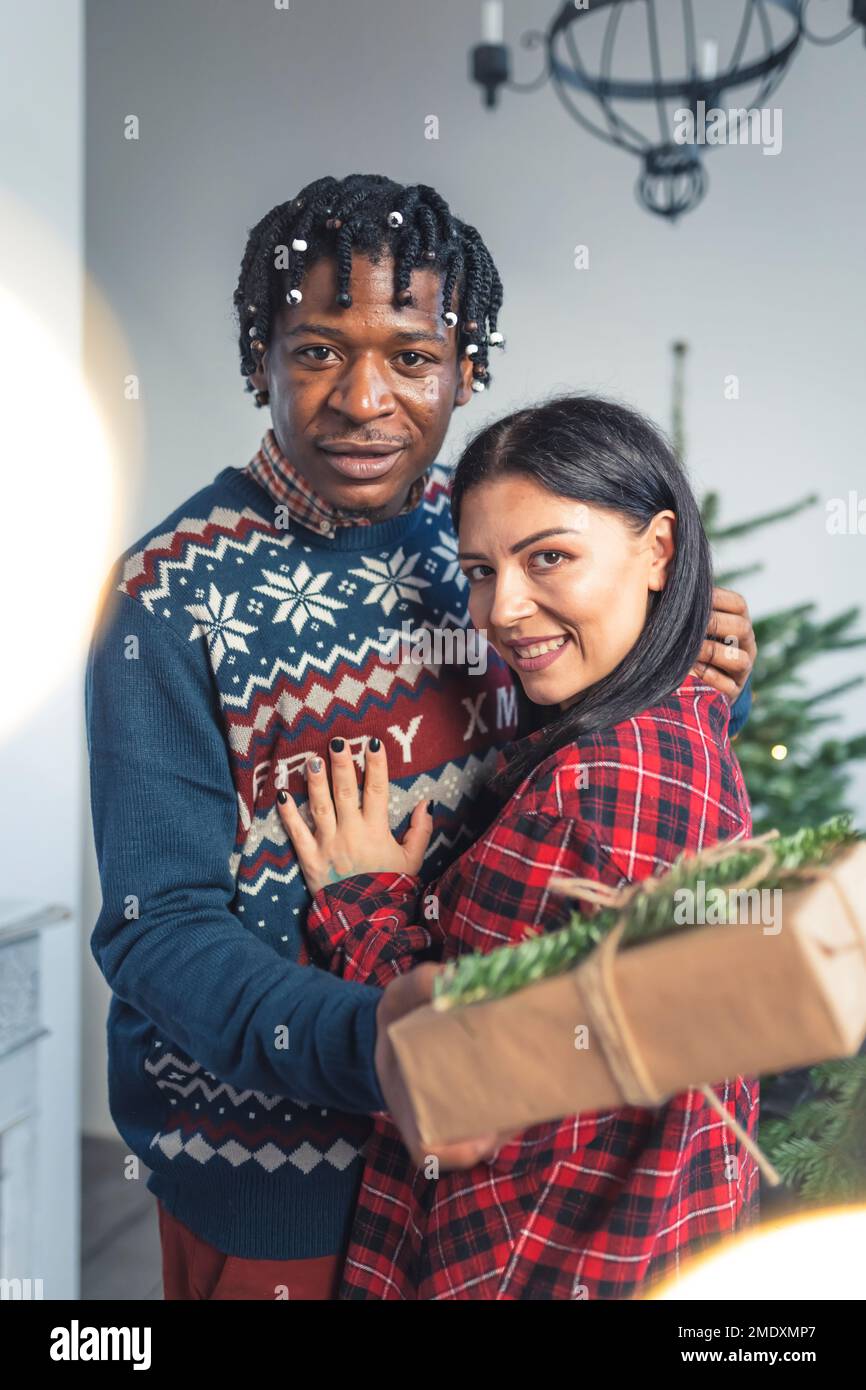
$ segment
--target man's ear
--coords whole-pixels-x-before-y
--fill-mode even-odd
[[[268,385],[267,367],[269,355],[269,349],[266,349],[259,360],[258,366],[248,377],[256,390],[268,390]]]
[[[650,524],[648,540],[651,554],[648,581],[649,590],[662,591],[667,583],[668,572],[676,552],[676,514],[670,510],[658,512]]]
[[[473,358],[462,356],[458,362],[458,377],[454,401],[455,407],[465,405],[471,398],[473,394],[472,388],[473,374]]]

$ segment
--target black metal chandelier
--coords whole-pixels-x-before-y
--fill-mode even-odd
[[[824,45],[841,41],[862,27],[866,32],[866,0],[850,0],[850,22],[842,31],[824,36],[812,31],[806,19],[811,0],[727,0],[700,5],[697,0],[566,0],[544,30],[530,30],[521,37],[523,47],[543,49],[543,71],[532,81],[520,83],[511,78],[511,53],[503,40],[503,0],[482,0],[482,42],[471,51],[471,76],[484,90],[486,106],[495,107],[501,88],[530,93],[549,80],[564,107],[579,124],[596,136],[637,156],[642,163],[636,192],[647,210],[672,220],[699,204],[708,186],[703,156],[708,144],[739,141],[742,124],[766,113],[768,99],[782,80],[802,40]],[[618,58],[625,47],[632,62],[638,49],[638,72],[623,73]],[[714,118],[713,139],[706,139],[707,112]],[[666,72],[662,52],[674,55],[670,70]]]

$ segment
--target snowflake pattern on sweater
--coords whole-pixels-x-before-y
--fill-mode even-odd
[[[226,847],[234,894],[230,907],[238,923],[287,961],[308,963],[302,930],[310,898],[276,809],[276,791],[285,787],[308,820],[303,769],[309,755],[325,756],[332,736],[345,738],[360,771],[367,741],[376,734],[386,745],[391,776],[389,820],[400,837],[418,800],[434,801],[434,831],[420,877],[434,879],[475,837],[471,814],[500,747],[517,734],[517,699],[508,667],[488,648],[485,673],[458,666],[389,659],[388,634],[408,620],[414,628],[459,628],[467,625],[465,578],[459,569],[447,498],[449,472],[435,464],[426,477],[420,503],[387,522],[314,531],[296,521],[278,525],[278,502],[248,470],[228,468],[120,558],[111,587],[128,602],[108,631],[124,633],[133,603],[147,632],[164,623],[166,651],[182,642],[212,686],[228,758],[236,810],[234,843]],[[130,999],[114,998],[109,1019],[110,1097],[115,1123],[152,1172],[148,1186],[197,1234],[231,1253],[250,1257],[293,1258],[334,1252],[348,1230],[370,1118],[293,1099],[291,1091],[239,1085],[212,1072]],[[100,861],[105,900],[92,947],[110,983],[121,931],[108,849]],[[97,760],[92,782],[96,821],[110,823],[112,789]],[[97,670],[93,700],[106,702]],[[260,1074],[245,1058],[237,1074]]]

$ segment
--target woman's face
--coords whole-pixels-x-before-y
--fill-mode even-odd
[[[525,476],[505,475],[469,489],[461,507],[458,557],[469,582],[469,614],[475,629],[486,630],[487,640],[517,674],[528,697],[537,704],[568,706],[577,695],[613,670],[633,646],[645,623],[651,591],[662,590],[675,549],[675,514],[671,511],[659,512],[643,535],[637,535],[618,512],[558,496]]]

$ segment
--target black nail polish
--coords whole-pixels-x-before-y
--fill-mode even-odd
[[[432,818],[433,814],[434,802],[432,800],[427,802],[427,811]]]
[[[344,739],[336,737],[331,739],[330,744],[331,749],[337,752],[342,751],[344,744]]]
[[[283,805],[287,800],[287,793],[283,790],[279,790],[277,793],[277,800]]]
[[[374,736],[370,739],[369,743],[369,747],[371,751],[378,751],[380,747],[380,739]]]

